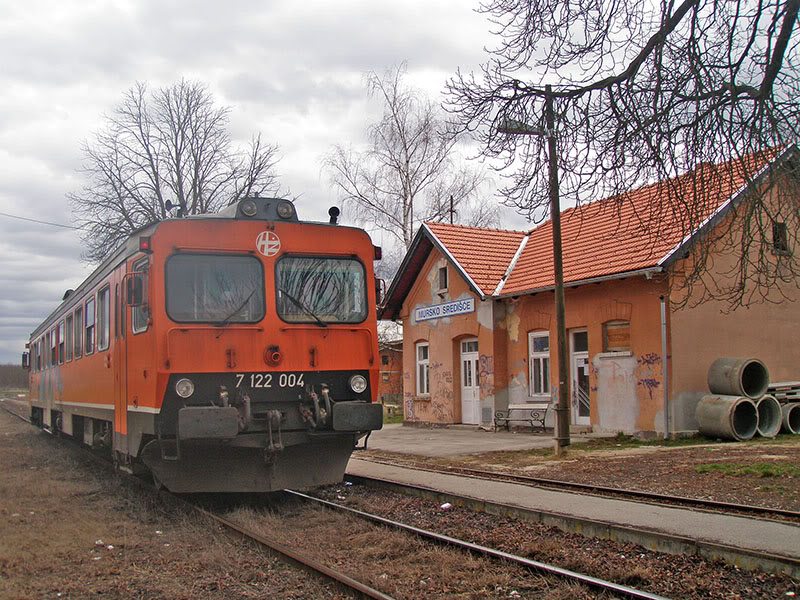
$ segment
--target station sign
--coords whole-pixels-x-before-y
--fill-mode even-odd
[[[472,296],[468,298],[462,299],[436,305],[428,306],[415,309],[415,321],[421,321],[442,318],[471,313],[475,311],[475,300]]]

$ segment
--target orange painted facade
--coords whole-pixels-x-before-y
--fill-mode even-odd
[[[379,354],[380,376],[378,387],[378,401],[385,404],[400,404],[402,399],[403,389],[403,344],[401,340],[379,344]]]
[[[434,273],[448,262],[439,251],[433,251],[403,307],[400,318],[404,321],[404,402],[407,421],[462,423],[460,340],[474,338],[478,340],[481,414],[481,423],[490,425],[495,410],[541,398],[530,390],[528,334],[532,332],[550,332],[550,391],[545,398],[556,395],[557,355],[553,292],[547,292],[510,299],[480,301],[454,269],[450,268],[450,291],[441,298],[436,291]],[[588,335],[589,373],[591,408],[590,426],[610,431],[662,431],[663,386],[661,362],[660,297],[667,291],[663,281],[638,277],[620,281],[610,281],[567,289],[566,293],[567,331],[585,329]],[[413,318],[414,308],[469,296],[476,298],[476,312],[448,318],[417,322]],[[631,351],[603,352],[603,323],[618,320],[630,321]],[[417,394],[417,365],[414,347],[425,342],[430,346],[430,394]],[[552,414],[548,414],[548,425],[552,426]]]

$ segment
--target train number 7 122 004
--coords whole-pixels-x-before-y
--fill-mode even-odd
[[[265,388],[278,387],[282,388],[301,387],[304,385],[304,373],[282,373],[278,374],[268,373],[252,373],[248,374],[242,373],[236,373],[236,388],[240,388],[243,384],[252,388]]]

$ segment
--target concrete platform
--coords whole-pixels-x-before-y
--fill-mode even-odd
[[[402,424],[385,424],[381,430],[374,431],[370,436],[367,446],[371,450],[379,450],[426,456],[452,456],[508,450],[522,450],[554,447],[552,433],[508,432],[501,430],[497,432],[483,430],[475,426],[462,425],[430,428],[424,427],[406,426]],[[572,443],[577,444],[599,437],[613,437],[613,434],[583,434],[572,434]]]
[[[587,520],[662,533],[683,538],[745,549],[800,560],[800,526],[787,523],[759,520],[679,508],[656,506],[649,504],[536,488],[512,483],[491,481],[380,464],[359,459],[356,452],[348,463],[347,474],[381,478],[398,483],[441,490],[445,493],[472,498],[479,501],[509,505],[528,511],[539,511],[576,519]],[[399,425],[388,425],[370,437],[368,448],[427,456],[449,456],[481,453],[499,450],[517,450],[552,446],[554,440],[548,435],[494,432],[459,428],[426,429]],[[587,436],[574,436],[574,444],[591,438]]]

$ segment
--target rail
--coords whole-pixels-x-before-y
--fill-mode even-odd
[[[537,561],[442,534],[423,529],[341,505],[292,490],[283,490],[288,494],[306,501],[317,503],[330,509],[354,515],[362,519],[407,532],[433,542],[458,548],[476,554],[510,562],[545,574],[552,575],[625,597],[640,600],[666,600],[665,597],[653,594],[545,563]]]

